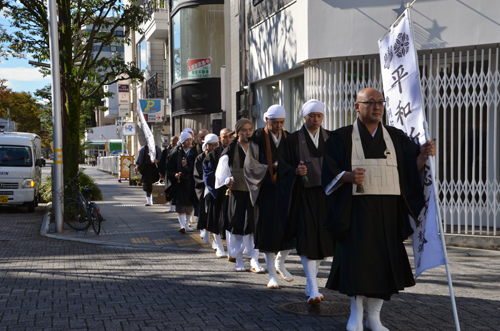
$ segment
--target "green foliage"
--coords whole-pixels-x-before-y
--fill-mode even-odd
[[[40,187],[42,197],[45,202],[51,202],[52,200],[52,181],[50,176],[48,176],[47,175],[46,180],[43,184],[42,182],[41,189]]]
[[[80,175],[79,180],[80,186],[80,190],[87,187],[92,188],[92,192],[90,198],[93,201],[98,201],[102,200],[102,192],[95,183],[93,179],[88,175],[84,173]]]
[[[140,70],[132,63],[126,63],[119,52],[110,58],[102,58],[101,53],[110,46],[118,46],[131,43],[130,36],[119,33],[123,26],[131,31],[143,32],[139,26],[148,19],[148,15],[143,7],[131,1],[132,5],[126,4],[121,0],[94,0],[90,1],[72,0],[58,0],[58,27],[63,116],[63,130],[66,134],[64,141],[65,175],[66,182],[77,174],[80,151],[80,139],[82,131],[82,121],[87,124],[88,116],[88,108],[95,106],[91,98],[98,98],[103,85],[108,85],[120,79],[144,79]],[[48,24],[47,0],[0,0],[0,5],[14,32],[0,31],[0,41],[13,56],[23,57],[29,54],[38,62],[48,62],[50,58]],[[40,69],[42,73],[49,74],[50,69]]]
[[[40,123],[41,108],[37,103],[35,98],[30,93],[24,92],[14,92],[4,84],[7,82],[4,80],[0,80],[0,118],[7,118],[7,108],[10,108],[10,119],[18,124],[18,132],[29,132],[41,135],[41,121]]]

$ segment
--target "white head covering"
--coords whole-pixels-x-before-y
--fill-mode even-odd
[[[195,134],[193,130],[190,128],[186,128],[181,132],[186,132],[191,134],[193,136],[190,138],[194,138]]]
[[[286,118],[286,112],[285,108],[279,105],[273,105],[269,107],[267,111],[263,116],[263,117],[265,121],[267,117],[269,119]]]
[[[302,108],[302,113],[303,117],[305,117],[309,114],[314,112],[318,112],[323,114],[324,116],[325,112],[325,104],[320,101],[313,99],[305,103]]]
[[[180,136],[180,138],[178,144],[179,146],[183,143],[188,139],[192,139],[193,138],[190,133],[186,132],[182,132]]]
[[[202,150],[204,151],[207,149],[207,145],[210,143],[215,143],[219,141],[217,135],[210,133],[205,136],[204,141],[202,146]]]

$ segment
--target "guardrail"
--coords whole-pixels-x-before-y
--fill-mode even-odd
[[[120,160],[120,156],[109,156],[105,157],[98,157],[97,160],[97,169],[114,174],[119,174],[120,167],[119,166]]]

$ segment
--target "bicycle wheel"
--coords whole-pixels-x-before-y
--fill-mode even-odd
[[[83,231],[87,229],[90,225],[90,221],[87,217],[85,208],[83,207],[81,203],[77,202],[73,202],[68,204],[65,208],[64,219],[67,224],[72,228],[78,231]]]
[[[92,227],[94,231],[97,235],[99,235],[101,230],[101,219],[99,216],[99,209],[96,204],[92,202],[91,204],[90,202],[90,212],[92,219]]]

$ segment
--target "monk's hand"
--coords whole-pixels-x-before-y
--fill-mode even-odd
[[[364,181],[366,169],[362,168],[355,168],[350,174],[352,183],[356,185],[362,185]]]
[[[425,144],[421,146],[420,151],[420,155],[422,155],[425,159],[426,161],[429,156],[435,156],[436,152],[436,148],[434,142],[435,141],[430,141],[428,140]]]
[[[153,161],[156,163],[160,162],[156,159]]]
[[[279,161],[275,161],[273,164],[273,170],[276,171],[277,170],[278,162]]]
[[[232,187],[234,183],[234,179],[230,179],[228,184],[226,185],[228,188],[232,188]]]
[[[298,176],[305,176],[307,173],[307,168],[302,160],[299,164],[295,171],[295,174]]]
[[[181,177],[182,173],[183,172],[179,172],[175,174],[175,178],[178,179]]]
[[[187,161],[185,157],[183,157],[181,163],[182,167],[187,167]]]

